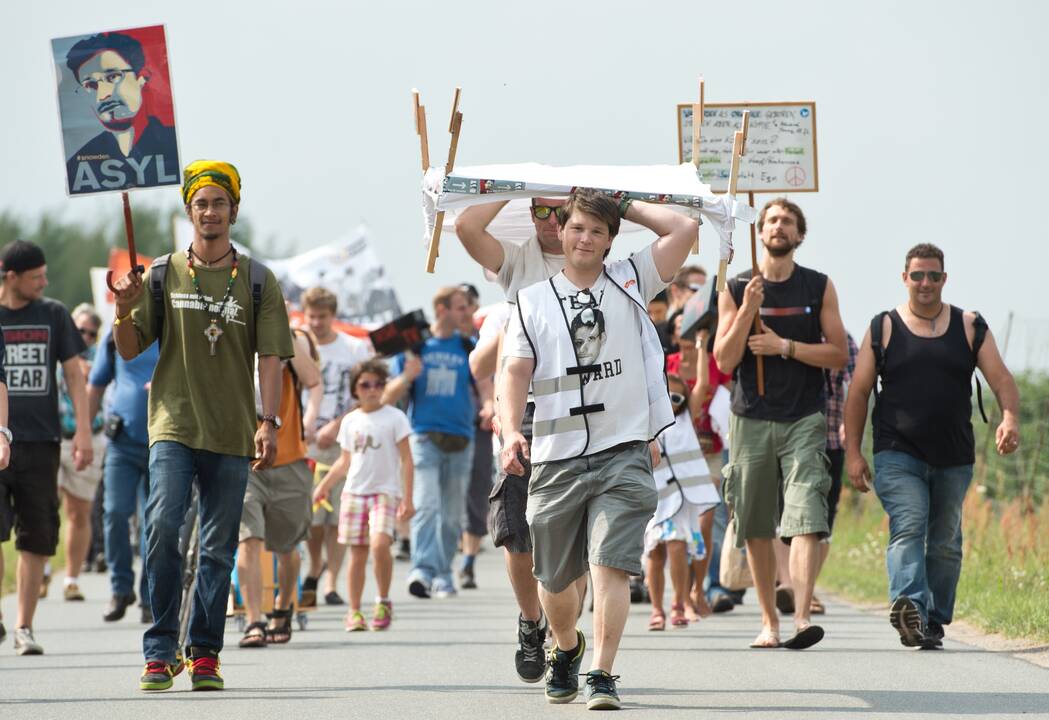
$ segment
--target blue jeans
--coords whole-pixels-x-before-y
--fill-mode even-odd
[[[889,518],[890,534],[886,560],[889,579],[890,601],[905,595],[918,606],[924,620],[945,625],[951,623],[962,560],[962,504],[973,474],[973,465],[936,468],[908,454],[896,451],[882,451],[874,455],[875,476],[874,489]]]
[[[106,561],[110,570],[111,594],[125,596],[131,593],[134,585],[134,574],[132,568],[132,552],[129,531],[129,521],[145,505],[148,494],[149,476],[148,472],[149,452],[148,446],[129,439],[122,431],[118,436],[112,439],[107,447],[104,464],[103,519]],[[144,510],[139,516],[139,529],[140,556],[145,564]],[[140,575],[138,593],[141,603],[146,605],[148,589],[145,570]]]
[[[438,578],[452,586],[451,564],[456,551],[461,532],[461,520],[465,507],[465,490],[471,474],[473,456],[472,443],[460,452],[443,452],[425,433],[414,433],[409,437],[414,465],[413,501],[415,513],[411,520],[411,545],[412,563],[411,580],[421,580],[428,585]]]
[[[223,648],[225,614],[249,468],[249,458],[195,450],[174,441],[158,441],[150,448],[149,465],[151,485],[146,510],[146,565],[150,603],[155,621],[143,636],[144,659],[174,662],[177,648],[180,604],[182,593],[182,558],[179,553],[179,536],[191,496],[192,484],[196,481],[199,494],[200,552],[195,591],[189,622],[187,645],[219,651]]]

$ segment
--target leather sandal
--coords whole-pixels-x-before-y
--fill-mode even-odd
[[[294,604],[286,609],[276,609],[272,612],[266,615],[275,625],[267,627],[265,631],[267,642],[275,644],[284,644],[289,642],[292,636],[292,620],[294,613]]]
[[[661,611],[653,610],[648,626],[648,631],[661,631],[665,630],[665,614]]]
[[[239,642],[239,648],[257,648],[266,647],[268,640],[268,633],[266,623],[258,621],[249,624],[245,629],[243,637]]]

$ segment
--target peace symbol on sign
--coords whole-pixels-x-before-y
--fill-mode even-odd
[[[804,184],[806,178],[806,174],[803,168],[797,165],[795,165],[788,168],[785,172],[785,180],[787,184],[793,187],[798,187]]]

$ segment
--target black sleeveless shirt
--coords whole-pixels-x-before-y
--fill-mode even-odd
[[[776,355],[764,357],[765,396],[758,396],[756,356],[746,347],[743,356],[733,375],[735,383],[732,393],[731,411],[736,415],[759,420],[793,421],[825,410],[825,377],[822,369]],[[826,275],[796,264],[794,270],[786,281],[772,282],[766,279],[764,283],[765,295],[760,312],[763,323],[779,336],[804,343],[822,343],[820,315],[827,279]],[[728,281],[728,288],[737,306],[741,308],[745,287],[753,275],[747,271]]]
[[[973,464],[975,459],[973,430],[971,420],[971,380],[975,365],[972,350],[966,337],[962,309],[951,306],[948,329],[942,336],[934,338],[919,337],[910,331],[896,310],[890,312],[892,332],[887,349],[883,347],[884,365],[881,377],[882,386],[873,414],[874,452],[893,450],[906,453],[937,468]]]

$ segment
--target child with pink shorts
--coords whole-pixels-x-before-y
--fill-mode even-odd
[[[352,369],[350,381],[351,394],[360,404],[342,420],[338,436],[341,454],[314,492],[314,504],[326,501],[333,486],[346,477],[346,482],[341,498],[338,542],[351,547],[348,574],[348,594],[350,609],[344,621],[347,633],[369,629],[361,608],[367,561],[370,551],[378,590],[371,626],[372,630],[386,630],[392,619],[392,603],[389,598],[393,561],[390,549],[396,521],[409,519],[415,512],[412,504],[413,464],[409,446],[410,425],[407,416],[397,408],[381,404],[388,373],[385,364],[375,359],[360,363]]]

